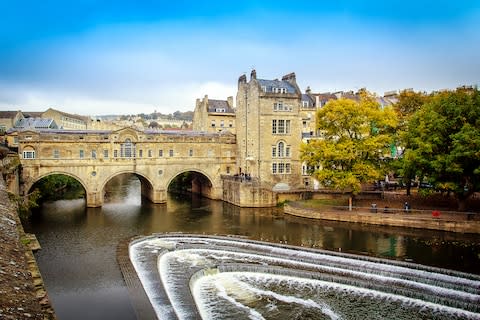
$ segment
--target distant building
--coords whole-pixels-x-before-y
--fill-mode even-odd
[[[56,123],[60,129],[67,129],[84,130],[88,129],[91,121],[89,117],[67,113],[50,108],[42,114],[42,118],[53,119]]]
[[[235,110],[233,107],[233,97],[228,97],[227,100],[221,100],[209,99],[207,95],[201,100],[197,98],[196,104],[193,121],[193,131],[214,132],[228,131],[234,134],[236,133],[235,122]]]

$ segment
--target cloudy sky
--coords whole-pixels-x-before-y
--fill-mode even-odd
[[[363,87],[380,94],[390,90],[409,88],[428,91],[468,84],[480,84],[480,1],[476,0],[330,1],[279,0],[275,1],[196,1],[48,0],[0,0],[0,110],[44,111],[49,107],[86,115],[150,113],[156,110],[163,113],[193,110],[196,99],[208,94],[210,98],[225,99],[230,95],[235,96],[238,77],[255,67],[259,78],[274,79],[295,71],[300,89],[310,86],[314,92],[353,90]]]

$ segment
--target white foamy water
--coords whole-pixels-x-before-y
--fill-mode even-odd
[[[379,259],[349,255],[329,254],[324,251],[306,251],[240,239],[220,237],[158,235],[138,240],[130,245],[130,257],[153,307],[159,318],[166,318],[174,312],[179,319],[191,319],[199,317],[206,319],[281,319],[285,318],[340,319],[355,318],[362,315],[372,319],[392,318],[409,320],[426,318],[447,319],[480,319],[480,277],[416,265],[397,263]]]

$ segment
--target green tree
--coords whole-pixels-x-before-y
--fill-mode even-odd
[[[321,109],[317,113],[317,128],[321,133],[320,138],[311,141],[307,144],[302,144],[302,160],[306,162],[309,167],[316,168],[311,174],[325,187],[345,191],[350,191],[354,194],[360,192],[362,183],[370,183],[382,177],[384,173],[383,159],[389,152],[392,141],[392,131],[397,123],[397,118],[393,109],[389,107],[382,109],[372,96],[366,92],[362,92],[359,102],[347,99],[331,100]]]
[[[459,210],[466,210],[466,201],[472,194],[480,189],[480,94],[478,89],[468,90],[460,90],[440,93],[432,97],[431,101],[414,114],[410,120],[409,128],[405,138],[408,144],[405,154],[407,168],[417,173],[421,180],[425,178],[438,189],[453,192],[457,197]]]
[[[406,90],[400,92],[398,98],[398,102],[394,105],[394,109],[397,114],[399,121],[396,132],[396,135],[395,139],[396,145],[405,148],[409,148],[408,139],[404,139],[408,130],[410,118],[426,103],[428,102],[429,96],[423,93]],[[407,195],[410,195],[411,184],[417,173],[414,166],[410,165],[409,161],[412,159],[402,156],[392,163],[392,169],[402,177],[402,179],[406,186],[406,191]]]
[[[72,177],[65,175],[56,174],[44,177],[33,186],[40,191],[41,200],[74,199],[84,197],[85,192],[83,187],[77,180]]]

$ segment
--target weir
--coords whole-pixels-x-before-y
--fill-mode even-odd
[[[480,276],[397,261],[281,245],[229,237],[174,234],[160,234],[131,241],[129,249],[130,259],[141,281],[152,306],[159,318],[172,318],[173,313],[178,319],[198,319],[202,318],[217,319],[228,317],[238,319],[281,319],[285,318],[336,319],[388,317],[399,319],[433,318],[440,319],[480,319]]]

